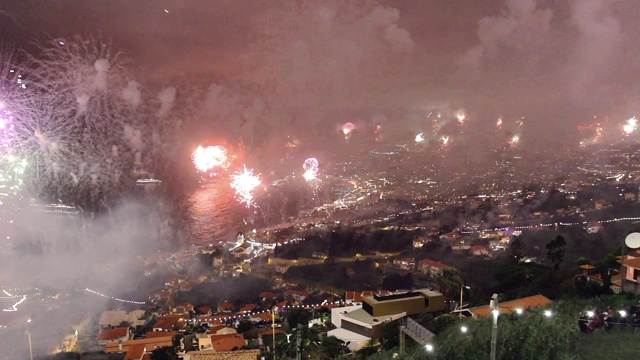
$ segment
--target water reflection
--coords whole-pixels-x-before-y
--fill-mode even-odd
[[[227,183],[221,183],[213,182],[196,189],[191,194],[189,198],[190,205],[192,238],[190,242],[194,243],[226,241],[231,241],[237,232],[242,230],[244,209],[234,200],[234,193]]]

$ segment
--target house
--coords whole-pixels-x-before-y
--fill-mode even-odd
[[[622,279],[621,284],[616,284],[619,286],[624,286],[623,290],[637,294],[640,293],[639,280],[640,282],[640,258],[629,255],[626,255],[622,261],[620,256],[618,259],[618,263],[622,263]],[[612,284],[613,286],[613,279]]]
[[[217,309],[219,313],[222,312],[228,313],[231,312],[234,307],[235,306],[228,301],[226,299],[224,302],[218,305]]]
[[[348,344],[349,349],[353,351],[360,349],[373,339],[380,338],[383,325],[387,322],[396,320],[410,315],[428,312],[439,312],[444,310],[444,297],[441,293],[428,289],[362,296],[362,305],[331,308],[331,322],[337,328],[328,332],[327,336],[334,336]]]
[[[420,237],[413,240],[413,247],[416,248],[422,248],[424,245],[425,244],[431,241],[432,240],[428,237]]]
[[[272,320],[272,316],[271,312],[261,312],[251,315],[249,318],[250,321],[255,323],[262,322],[269,322],[269,324]]]
[[[445,264],[441,262],[429,259],[423,259],[418,261],[418,268],[420,272],[431,277],[435,277],[440,276],[443,272],[445,270],[451,269],[455,269],[455,267]]]
[[[499,312],[502,314],[506,314],[521,310],[546,306],[552,303],[551,300],[542,295],[536,295],[527,297],[509,301],[502,302],[498,304]],[[488,305],[462,310],[463,315],[467,316],[470,315],[473,317],[483,317],[490,316],[492,311],[491,306]]]
[[[586,229],[587,233],[592,234],[598,233],[599,231],[603,229],[603,225],[600,222],[596,221],[589,221],[586,227]]]
[[[194,311],[194,305],[190,303],[185,302],[174,305],[176,306],[171,309],[171,314],[174,315],[178,315],[187,314]]]
[[[248,313],[252,312],[258,308],[258,305],[256,304],[248,304],[243,306],[237,311],[240,313]]]
[[[215,268],[221,267],[223,264],[223,257],[221,256],[214,256],[212,260],[212,266]]]
[[[175,315],[159,316],[156,321],[153,325],[153,331],[170,331],[183,328],[185,324],[187,319],[189,318],[188,314],[181,315]]]
[[[242,334],[225,334],[221,335],[211,335],[211,341],[213,349],[217,352],[232,351],[238,350],[247,345],[247,342]]]
[[[479,245],[475,245],[470,248],[471,251],[474,256],[485,256],[489,255],[489,251],[485,246]]]
[[[347,305],[356,304],[361,304],[362,302],[363,296],[366,296],[373,295],[373,291],[364,291],[360,292],[354,291],[347,291],[345,294],[345,302]]]
[[[142,360],[151,359],[151,353],[154,349],[147,349],[147,345],[143,344],[138,344],[129,347],[127,351],[123,360]]]
[[[249,242],[245,242],[240,245],[236,247],[231,250],[231,251],[235,258],[240,258],[251,255],[254,249],[252,244],[248,243]]]
[[[133,347],[135,352],[139,351],[141,344],[143,349],[146,348],[148,352],[150,352],[157,348],[173,345],[173,336],[167,336],[163,337],[158,337],[125,341],[109,342],[105,345],[105,353],[125,353],[129,351],[129,349]]]
[[[182,359],[187,360],[255,360],[260,358],[260,349],[252,349],[250,350],[242,350],[226,352],[219,352],[211,350],[197,351],[190,351],[186,353],[182,356]]]
[[[129,327],[118,327],[120,328],[108,329],[104,329],[99,332],[97,339],[98,345],[104,345],[108,342],[115,341],[124,341],[132,339],[132,335]]]
[[[148,339],[161,337],[165,337],[169,336],[174,337],[180,334],[179,332],[163,331],[150,331],[145,334],[145,338]]]
[[[293,301],[297,302],[301,302],[305,300],[310,294],[306,291],[290,290],[286,290],[284,293],[285,296],[290,297]]]
[[[452,250],[456,252],[463,252],[471,249],[471,246],[467,244],[461,243],[457,243],[451,245]]]
[[[411,258],[401,258],[397,259],[393,259],[393,265],[396,267],[406,270],[412,270],[415,266],[415,260]]]
[[[214,325],[210,327],[207,331],[207,334],[212,335],[218,335],[233,334],[237,333],[236,329],[232,327],[221,324],[219,325]]]
[[[439,237],[441,241],[452,241],[456,240],[460,238],[460,234],[456,232],[450,232],[445,234],[444,234]]]
[[[201,305],[196,308],[196,310],[199,314],[206,315],[210,315],[212,314],[212,310],[210,306],[206,305]]]

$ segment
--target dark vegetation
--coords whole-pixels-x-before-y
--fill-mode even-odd
[[[365,227],[355,228],[339,226],[330,230],[312,230],[305,234],[305,240],[299,243],[276,247],[274,256],[289,259],[297,259],[301,257],[312,257],[314,252],[324,253],[329,257],[352,257],[359,253],[364,254],[372,252],[398,252],[411,246],[415,233],[411,231],[392,229],[387,230]]]
[[[256,303],[260,292],[271,290],[271,284],[263,279],[242,274],[238,277],[234,278],[223,278],[216,282],[208,282],[202,283],[194,287],[191,292],[180,292],[175,302],[189,302],[195,304],[217,304],[227,300],[235,304]]]

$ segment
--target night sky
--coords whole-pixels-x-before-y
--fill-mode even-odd
[[[294,120],[272,120],[295,124],[334,127],[343,121],[330,119],[352,116],[369,123],[377,116],[413,129],[425,108],[439,108],[449,112],[464,107],[479,128],[493,124],[497,118],[516,119],[525,116],[530,127],[526,138],[565,136],[597,114],[605,114],[611,121],[620,122],[638,113],[639,27],[640,3],[632,0],[624,1],[497,0],[477,2],[463,1],[364,1],[360,2],[310,1],[298,6],[289,1],[38,1],[6,0],[0,6],[0,29],[4,44],[36,52],[35,42],[51,38],[66,38],[75,34],[99,36],[109,40],[131,58],[139,81],[160,86],[200,85],[219,84],[264,100],[268,106],[292,112]],[[306,109],[312,106],[312,113],[300,115],[296,107]],[[298,95],[287,102],[281,99],[292,93]]]

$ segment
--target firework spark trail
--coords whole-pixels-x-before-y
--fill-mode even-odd
[[[259,175],[254,175],[252,170],[247,170],[246,166],[243,165],[243,170],[238,171],[231,176],[232,181],[231,186],[236,192],[236,198],[240,203],[244,203],[248,207],[252,206],[256,206],[253,202],[253,192],[261,183]]]
[[[27,87],[36,116],[24,117],[15,128],[17,140],[16,150],[19,156],[27,160],[28,166],[25,177],[38,195],[74,202],[80,201],[95,205],[114,195],[133,172],[133,167],[140,162],[141,141],[135,141],[129,134],[142,139],[139,129],[126,121],[139,121],[142,116],[136,116],[135,107],[121,94],[129,85],[130,77],[125,68],[126,60],[120,52],[113,51],[110,44],[91,38],[74,37],[71,41],[53,41],[40,49],[40,58],[29,57],[31,70]]]

